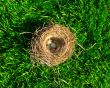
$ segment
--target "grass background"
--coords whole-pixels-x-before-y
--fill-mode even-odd
[[[110,88],[110,0],[0,0],[0,88]],[[25,34],[21,35],[20,33],[25,32],[34,32],[36,28],[42,27],[44,25],[49,23],[51,21],[55,23],[64,25],[67,27],[69,27],[72,32],[76,34],[77,41],[83,48],[76,44],[76,48],[75,53],[69,60],[62,64],[53,68],[50,68],[46,66],[38,65],[37,65],[33,67],[30,62],[29,53],[29,47],[28,43],[30,40],[32,35],[30,34]]]

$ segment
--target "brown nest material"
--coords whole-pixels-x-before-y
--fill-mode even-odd
[[[74,35],[69,31],[69,29],[63,26],[57,25],[50,25],[52,26],[44,27],[39,31],[37,33],[36,31],[33,37],[31,42],[31,46],[30,57],[32,62],[35,63],[45,64],[49,66],[55,66],[65,61],[71,56],[73,51],[74,51],[75,39]]]

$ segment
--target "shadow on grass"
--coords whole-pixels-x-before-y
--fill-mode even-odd
[[[38,17],[34,18],[28,18],[23,21],[23,23],[20,23],[20,22],[13,25],[10,25],[10,27],[13,31],[12,32],[8,32],[4,33],[3,39],[2,40],[3,42],[1,44],[2,48],[1,46],[0,52],[4,53],[5,52],[11,48],[18,47],[16,48],[23,49],[21,48],[28,49],[29,47],[29,41],[30,43],[32,36],[32,32],[33,34],[35,30],[39,28],[39,29],[42,28],[43,25],[46,24],[47,24],[48,20],[44,19],[41,20],[40,21]],[[25,32],[24,33],[24,34],[21,33]]]
[[[24,22],[24,23],[20,25],[17,29],[20,29],[18,30],[21,38],[20,37],[21,44],[26,46],[25,49],[27,47],[27,43],[30,42],[30,41],[32,37],[32,33],[34,33],[36,29],[37,30],[38,30],[43,27],[44,24],[48,25],[47,24],[48,21],[46,20],[37,20],[40,18],[27,18]],[[15,27],[15,29],[16,29],[16,28]],[[23,34],[22,35],[22,33],[23,33]]]

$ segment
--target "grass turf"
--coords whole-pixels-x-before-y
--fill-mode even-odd
[[[110,88],[110,0],[0,0],[0,88]],[[52,68],[50,68],[46,66],[37,65],[33,67],[30,62],[28,42],[30,41],[32,35],[30,34],[20,34],[23,32],[34,32],[36,28],[42,27],[44,25],[51,21],[55,23],[62,24],[70,28],[71,31],[76,34],[77,42],[76,46],[75,53],[69,60],[64,63]]]

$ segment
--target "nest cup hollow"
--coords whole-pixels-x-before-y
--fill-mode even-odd
[[[47,48],[51,53],[58,54],[62,49],[65,45],[65,43],[63,39],[64,38],[51,37],[47,42]]]

